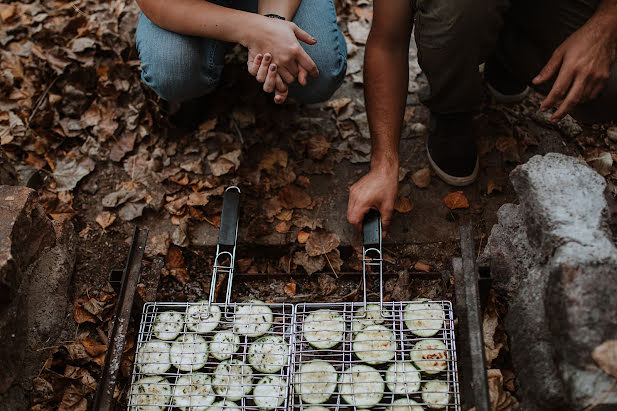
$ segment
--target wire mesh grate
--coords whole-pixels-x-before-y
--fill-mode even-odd
[[[460,402],[456,363],[456,353],[452,307],[450,301],[434,301],[420,300],[408,302],[368,303],[365,310],[364,303],[340,303],[336,304],[306,303],[297,305],[294,323],[293,380],[290,395],[290,410],[342,410],[365,409],[394,411],[432,409],[460,410]]]
[[[292,346],[294,306],[290,304],[267,304],[256,302],[221,304],[210,304],[206,301],[197,303],[147,303],[144,307],[139,332],[131,388],[128,398],[128,410],[203,410],[218,411],[271,409],[279,411],[288,410],[288,395],[290,376],[290,359]]]

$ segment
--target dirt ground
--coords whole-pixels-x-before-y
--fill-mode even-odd
[[[110,270],[123,267],[134,225],[151,231],[145,264],[148,268],[154,258],[165,258],[157,299],[167,301],[195,301],[207,297],[222,200],[222,189],[237,184],[242,190],[237,269],[232,299],[255,298],[278,302],[358,300],[361,238],[345,220],[348,187],[368,169],[370,142],[363,100],[361,70],[365,39],[372,15],[371,1],[337,1],[341,28],[348,40],[349,64],[344,86],[326,103],[304,106],[292,103],[277,107],[245,71],[246,52],[237,46],[229,52],[221,86],[193,107],[196,130],[181,128],[191,122],[185,110],[162,101],[139,81],[139,62],[133,42],[138,13],[135,2],[86,0],[79,2],[16,2],[0,5],[4,25],[0,33],[3,48],[0,110],[1,146],[18,168],[39,170],[47,178],[39,190],[49,216],[70,215],[77,234],[77,261],[70,294],[75,312],[66,329],[75,330],[75,341],[62,343],[50,356],[32,390],[32,409],[79,409],[92,400],[103,357],[115,295],[106,287]],[[472,219],[478,250],[486,240],[501,204],[517,201],[507,173],[534,155],[556,151],[580,157],[605,175],[614,196],[617,169],[605,165],[606,155],[617,161],[615,150],[605,135],[608,124],[579,125],[570,118],[554,126],[537,110],[541,97],[532,93],[521,105],[499,106],[489,99],[476,117],[482,169],[478,182],[457,192],[430,174],[423,146],[430,113],[420,102],[429,87],[418,65],[413,41],[410,51],[410,83],[401,150],[400,196],[392,229],[384,242],[385,278],[384,288],[387,299],[452,298],[453,285],[447,275],[452,257],[459,254],[458,224]],[[125,390],[133,353],[129,343],[122,369],[121,391]],[[376,299],[379,283],[369,276],[369,298]],[[448,206],[448,198],[458,200],[458,207]]]

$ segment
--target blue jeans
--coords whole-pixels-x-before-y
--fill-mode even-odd
[[[169,101],[181,102],[210,93],[217,87],[223,69],[226,43],[213,39],[183,35],[163,29],[154,24],[142,12],[136,34],[136,44],[142,64],[142,80],[162,98]],[[347,53],[345,40],[337,25],[336,12],[333,0],[303,0],[293,20],[298,26],[317,39],[318,43],[312,46],[300,43],[319,68],[320,76],[315,79],[309,78],[307,86],[303,87],[296,83],[290,85],[289,96],[303,103],[313,103],[327,100],[336,91],[343,81],[346,71],[346,63]],[[217,0],[218,4],[251,12],[257,12],[257,0]]]

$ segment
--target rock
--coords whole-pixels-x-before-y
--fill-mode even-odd
[[[0,304],[8,304],[12,299],[22,280],[22,273],[33,260],[38,257],[42,250],[55,243],[55,234],[51,221],[47,218],[43,209],[36,201],[38,196],[35,191],[26,187],[10,186],[0,186]]]
[[[617,126],[612,126],[614,127],[609,127],[607,130],[607,136],[609,140],[615,143],[617,143]]]
[[[14,185],[18,183],[18,176],[16,171],[14,167],[10,161],[8,157],[2,148],[0,148],[0,185]]]
[[[617,339],[617,252],[609,225],[609,208],[604,194],[606,186],[604,179],[590,168],[573,158],[558,154],[535,157],[513,171],[510,177],[520,201],[520,205],[505,204],[498,212],[498,224],[494,226],[479,264],[490,266],[496,288],[509,301],[509,311],[505,321],[506,329],[511,340],[511,353],[520,388],[523,410],[582,409],[594,403],[611,385],[613,379],[596,366],[591,357],[592,350],[607,339]],[[612,392],[604,399],[605,404],[617,405],[617,393]]]

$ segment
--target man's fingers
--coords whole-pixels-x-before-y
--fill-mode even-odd
[[[260,66],[263,58],[263,54],[257,54],[253,60],[249,63],[248,68],[249,73],[253,76],[256,76]]]
[[[369,210],[371,207],[365,204],[361,204],[350,199],[350,205],[348,209],[348,213],[347,218],[350,224],[352,224],[358,231],[362,231],[362,224],[364,216]]]
[[[577,79],[572,86],[566,97],[559,107],[551,117],[551,121],[555,122],[561,119],[568,113],[578,104],[582,101],[584,89],[585,87],[584,80],[580,79]]]
[[[298,81],[302,86],[306,86],[307,82],[307,78],[308,74],[306,70],[302,67],[300,65],[299,70],[298,77]]]
[[[314,38],[306,32],[298,27],[299,26],[294,26],[294,32],[296,36],[296,38],[310,45],[313,45],[317,43],[317,39]]]
[[[289,72],[285,67],[279,66],[278,71],[279,74],[285,83],[289,84],[293,83],[296,79],[294,75]]]
[[[263,86],[263,90],[268,93],[270,93],[274,91],[276,83],[276,79],[278,75],[277,72],[277,66],[274,64],[270,64],[266,79]]]
[[[256,77],[257,81],[261,83],[265,82],[267,76],[270,63],[272,59],[270,54],[266,53],[263,58],[260,66],[256,75]]]
[[[573,79],[573,72],[568,70],[564,67],[559,73],[556,80],[553,85],[552,89],[548,95],[541,104],[540,109],[542,111],[546,110],[556,105],[560,100],[564,99],[572,83]]]
[[[546,81],[551,78],[556,74],[562,63],[563,59],[563,54],[556,51],[552,56],[547,63],[536,77],[532,81],[533,85],[538,85]]]

